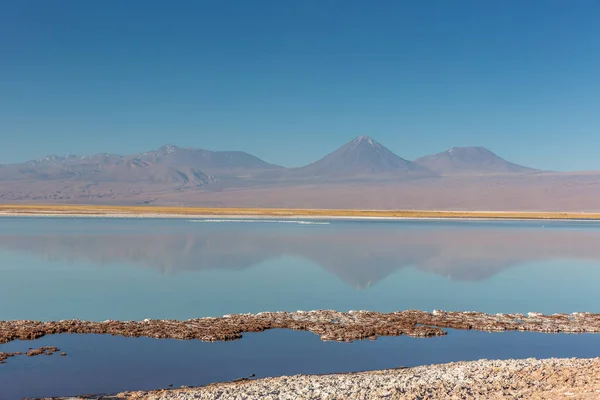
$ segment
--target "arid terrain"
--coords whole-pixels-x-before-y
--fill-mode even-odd
[[[315,162],[299,168],[288,168],[271,164],[242,151],[211,151],[200,149],[188,149],[167,145],[153,151],[124,156],[110,154],[53,156],[17,164],[0,165],[0,203],[47,203],[137,205],[275,208],[461,210],[530,211],[600,211],[600,205],[594,200],[600,197],[600,171],[566,172],[544,171],[511,163],[482,147],[461,147],[409,161],[398,156],[370,137],[360,136]]]

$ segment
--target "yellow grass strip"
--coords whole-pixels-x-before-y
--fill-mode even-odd
[[[459,211],[398,210],[356,210],[334,209],[293,209],[261,208],[218,208],[184,207],[132,206],[68,205],[4,204],[0,206],[0,214],[12,214],[35,215],[54,214],[58,215],[81,214],[100,216],[105,215],[131,215],[135,216],[152,215],[197,216],[249,216],[280,217],[316,217],[320,218],[333,217],[417,218],[449,218],[510,219],[552,219],[567,220],[571,219],[584,220],[593,220],[600,219],[600,213],[552,212]]]

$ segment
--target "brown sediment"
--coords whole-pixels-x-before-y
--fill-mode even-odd
[[[52,355],[60,351],[61,350],[55,347],[47,346],[46,347],[42,347],[37,349],[30,349],[25,355],[29,357],[41,355]]]
[[[0,352],[0,364],[4,364],[8,358],[10,358],[20,354],[19,352],[15,353]]]
[[[26,353],[18,352],[0,352],[0,364],[6,363],[6,360],[13,357],[18,356],[24,355],[30,357],[42,355],[46,355],[50,356],[60,351],[57,347],[47,346],[45,347],[41,347],[37,349],[29,349]]]
[[[386,313],[363,311],[342,312],[327,310],[316,311],[276,312],[229,315],[217,318],[210,317],[180,321],[173,320],[111,321],[98,322],[75,320],[68,320],[48,322],[20,320],[12,321],[0,321],[0,343],[7,343],[16,340],[34,340],[50,334],[72,333],[79,334],[107,334],[131,337],[170,338],[183,340],[226,341],[240,339],[245,332],[259,332],[275,328],[309,331],[319,335],[322,340],[341,341],[350,341],[366,339],[374,339],[380,336],[395,336],[406,335],[414,337],[424,337],[441,336],[447,333],[441,328],[488,331],[502,331],[513,330],[552,333],[600,333],[600,314],[582,313],[543,315],[539,313],[519,314],[498,314],[494,315],[477,312],[445,312],[436,310],[432,313],[414,310]]]

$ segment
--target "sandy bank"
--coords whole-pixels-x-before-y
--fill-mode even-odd
[[[185,340],[223,341],[240,339],[245,332],[259,332],[276,328],[308,331],[319,335],[322,340],[339,341],[350,341],[368,339],[375,339],[380,336],[395,336],[406,335],[416,337],[444,336],[446,333],[442,328],[499,332],[513,330],[552,333],[600,333],[600,314],[580,313],[544,315],[539,313],[519,314],[498,314],[494,315],[477,312],[446,312],[437,310],[432,313],[414,310],[385,313],[365,311],[342,312],[330,310],[314,310],[316,311],[278,312],[265,312],[257,314],[237,314],[214,318],[210,317],[181,321],[173,320],[113,321],[95,322],[91,321],[69,320],[49,322],[33,321],[0,321],[0,344],[18,340],[33,340],[51,334],[69,333],[88,334],[108,334],[132,337],[171,338]]]
[[[421,210],[376,210],[306,209],[235,208],[164,207],[146,206],[108,206],[86,205],[0,205],[0,216],[12,217],[16,216],[75,217],[150,218],[229,218],[233,219],[242,218],[328,219],[441,219],[494,219],[517,220],[521,219],[530,220],[600,220],[600,213],[554,212],[513,212],[491,211],[443,211]]]
[[[225,399],[302,399],[306,400],[327,399],[534,399],[600,399],[600,359],[549,359],[543,360],[527,359],[523,360],[489,361],[484,360],[389,370],[343,374],[279,377],[209,385],[205,387],[139,392],[126,392],[111,396],[94,396],[84,398],[106,399],[178,400],[199,399],[204,400]]]

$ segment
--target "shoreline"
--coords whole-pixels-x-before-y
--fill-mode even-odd
[[[600,221],[600,213],[568,212],[459,211],[407,210],[352,210],[320,209],[280,209],[258,208],[216,208],[182,207],[128,206],[66,205],[16,205],[0,204],[0,218],[29,217],[52,218],[111,218],[174,219],[214,219],[233,220],[237,219],[272,220],[355,220],[378,221],[411,220],[498,220],[513,221],[517,220],[542,221]]]
[[[0,213],[0,219],[5,218],[34,218],[81,219],[132,219],[189,220],[189,222],[268,222],[325,221],[550,221],[591,222],[599,222],[600,218],[596,219],[547,218],[502,218],[480,217],[385,217],[351,216],[320,216],[316,217],[312,216],[298,215],[281,217],[270,215],[251,216],[245,215],[192,215],[170,214],[57,214],[48,213],[46,214],[28,213]],[[215,220],[216,216],[220,220]]]
[[[193,399],[208,400],[244,398],[248,400],[261,399],[302,399],[307,400],[334,399],[387,399],[391,400],[432,398],[439,399],[479,399],[484,398],[492,400],[505,398],[550,399],[573,399],[590,400],[600,398],[600,358],[581,359],[573,358],[563,358],[529,359],[483,360],[381,370],[317,375],[298,375],[252,379],[244,378],[228,382],[210,384],[206,386],[124,392],[113,395],[96,395],[54,398],[56,400],[115,400],[119,399],[138,400],[184,400]]]
[[[258,216],[225,214],[221,215],[193,215],[171,214],[152,214],[148,213],[130,214],[88,214],[66,213],[4,213],[0,212],[0,219],[5,218],[59,218],[66,219],[70,218],[77,219],[161,219],[166,220],[170,219],[185,220],[190,220],[190,222],[242,222],[281,221],[281,222],[310,221],[429,221],[541,221],[599,222],[600,218],[552,218],[546,217],[542,218],[528,217],[519,218],[497,217],[395,217],[347,216],[323,216],[297,215],[284,216],[268,215],[256,215]],[[216,216],[221,220],[214,220]]]

